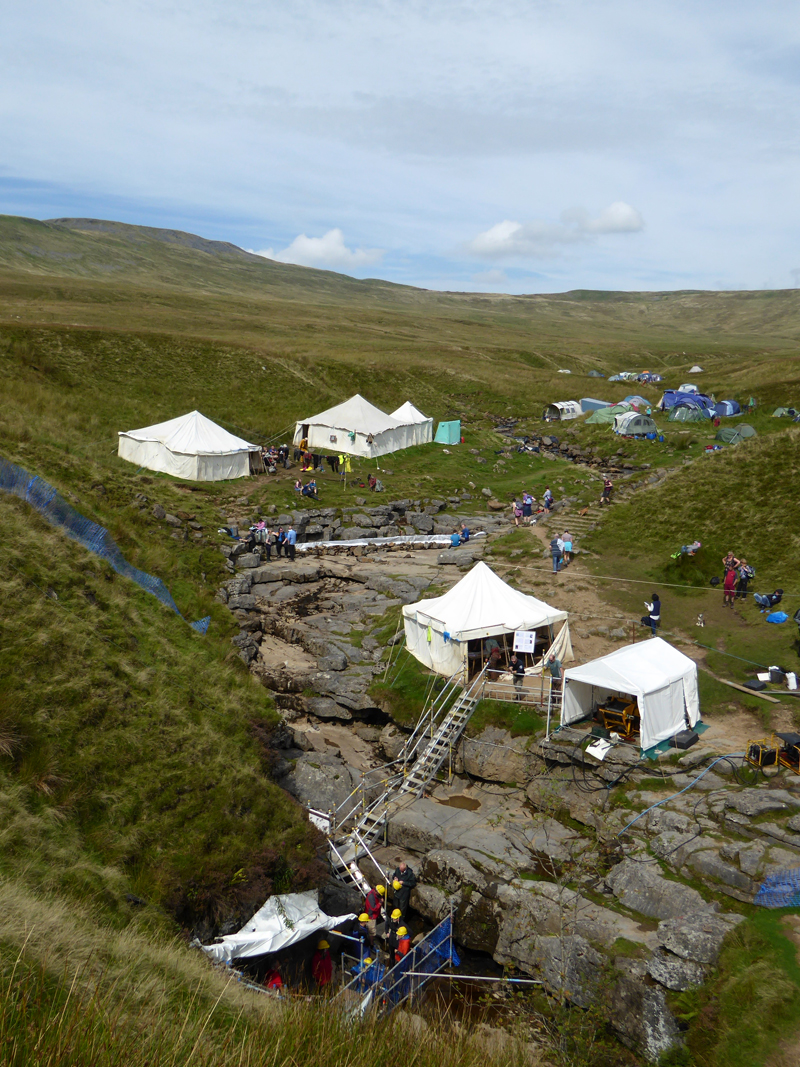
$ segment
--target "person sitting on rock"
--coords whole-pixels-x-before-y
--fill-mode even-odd
[[[451,548],[458,548],[461,544],[461,538],[458,529],[454,529],[450,537]]]
[[[460,541],[462,544],[466,544],[470,538],[470,531],[465,522],[461,524]]]

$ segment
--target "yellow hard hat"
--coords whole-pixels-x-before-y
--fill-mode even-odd
[[[391,914],[391,919],[395,920],[401,918],[402,914],[401,909],[394,909]]]
[[[377,893],[382,896],[386,894],[386,888],[382,885],[378,884],[375,888]]]
[[[360,923],[365,923],[369,921],[369,916],[365,913],[363,913],[359,915],[358,920]]]
[[[402,888],[402,884],[399,880],[395,879],[394,879],[392,884],[395,891],[399,890]]]
[[[328,941],[323,939],[318,942],[318,950],[326,950],[330,948]]]
[[[366,965],[372,964],[373,960],[369,957],[368,957],[364,959],[363,963]]]
[[[398,928],[397,935],[399,937],[403,937],[408,936],[408,932],[405,926]]]

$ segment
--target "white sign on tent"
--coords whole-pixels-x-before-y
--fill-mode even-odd
[[[515,652],[534,653],[536,642],[536,635],[535,631],[515,631],[514,636],[513,649]]]

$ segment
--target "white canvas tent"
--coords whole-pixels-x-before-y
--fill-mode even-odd
[[[542,419],[548,421],[564,421],[573,419],[579,417],[582,413],[581,405],[578,401],[568,400],[569,401],[554,402],[549,404],[543,411]]]
[[[655,637],[618,649],[606,656],[582,665],[565,669],[561,725],[567,725],[591,714],[597,701],[605,700],[609,695],[621,694],[637,698],[640,717],[640,741],[642,750],[646,751],[684,729],[687,720],[692,728],[700,719],[699,700],[696,663],[661,638]]]
[[[296,445],[307,438],[309,451],[340,453],[373,458],[409,447],[413,444],[413,425],[401,422],[380,410],[357,393],[345,402],[315,415],[297,422],[294,439]]]
[[[421,601],[403,607],[406,648],[416,659],[435,672],[449,677],[468,666],[469,642],[516,632],[546,629],[555,639],[554,647],[562,660],[572,660],[572,653],[567,612],[554,608],[542,601],[514,589],[500,578],[484,562],[478,562],[458,583],[442,596]],[[558,635],[553,631],[560,625]]]
[[[408,401],[391,413],[390,417],[408,427],[409,437],[414,445],[430,443],[433,439],[433,419],[426,416],[417,409],[411,402]]]
[[[688,373],[703,373],[703,369],[699,366],[697,365],[693,365],[695,366],[691,367]]]
[[[189,480],[210,481],[243,477],[250,473],[249,456],[251,452],[261,453],[259,447],[231,434],[195,410],[186,415],[155,425],[118,434],[118,456],[139,466]]]
[[[311,892],[271,896],[257,913],[236,933],[222,937],[218,943],[201,947],[205,952],[217,961],[229,962],[236,958],[248,958],[275,952],[323,930],[331,930],[355,917],[354,913],[332,917],[320,910],[316,890]]]

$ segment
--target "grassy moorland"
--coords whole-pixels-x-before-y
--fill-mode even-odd
[[[232,621],[212,596],[224,572],[214,530],[224,516],[294,505],[290,477],[191,486],[133,468],[116,457],[116,433],[196,409],[254,441],[288,436],[296,419],[360,392],[389,411],[408,398],[435,418],[461,417],[466,447],[413,449],[380,462],[390,497],[431,497],[471,491],[478,511],[484,486],[502,500],[525,487],[595,501],[597,475],[569,464],[511,453],[492,429],[497,415],[518,418],[520,432],[541,431],[540,410],[549,400],[598,395],[614,401],[638,391],[655,405],[662,389],[589,379],[587,371],[658,370],[675,387],[696,361],[705,368],[700,384],[720,397],[757,398],[756,439],[713,456],[700,455],[710,430],[658,421],[666,442],[619,442],[607,429],[575,423],[555,431],[582,446],[670,472],[665,482],[613,507],[590,543],[601,593],[613,607],[638,617],[646,589],[622,578],[656,584],[665,599],[665,630],[690,631],[698,610],[707,614],[708,665],[728,678],[742,678],[748,667],[721,652],[767,664],[792,657],[793,625],[768,626],[751,605],[726,615],[708,582],[726,548],[745,553],[758,570],[757,589],[782,585],[798,604],[798,428],[769,417],[774,406],[800,404],[800,293],[579,293],[525,297],[436,293],[279,264],[201,238],[115,224],[51,223],[0,217],[0,454],[55,485],[79,511],[108,528],[131,563],[165,580],[185,617],[213,616],[206,638],[51,528],[16,498],[0,497],[0,832],[4,911],[0,948],[8,990],[0,1034],[15,1063],[79,1063],[132,1062],[299,1062],[322,1040],[333,1050],[319,1062],[395,1060],[402,1043],[374,1035],[344,1051],[334,1021],[304,1017],[276,1029],[240,990],[230,990],[174,940],[177,928],[246,912],[269,891],[316,883],[315,839],[297,806],[270,783],[264,761],[275,712],[231,649]],[[453,1040],[430,1038],[416,1058],[471,1063],[474,1054]],[[322,478],[323,504],[354,505],[367,465],[361,464],[350,486]],[[419,702],[429,681],[411,665],[394,679],[398,705]],[[199,522],[198,536],[186,539],[152,517],[153,503]],[[501,705],[484,708],[484,722],[529,731]],[[698,536],[705,546],[696,560],[673,562],[669,553]],[[732,953],[719,975],[723,984],[756,956]],[[723,1025],[730,1027],[744,993],[727,998]],[[731,702],[706,679],[703,699]],[[516,552],[526,533],[511,534],[506,552]],[[46,1033],[49,1044],[30,1048],[33,1032]],[[707,1048],[697,1062],[719,1063]]]

